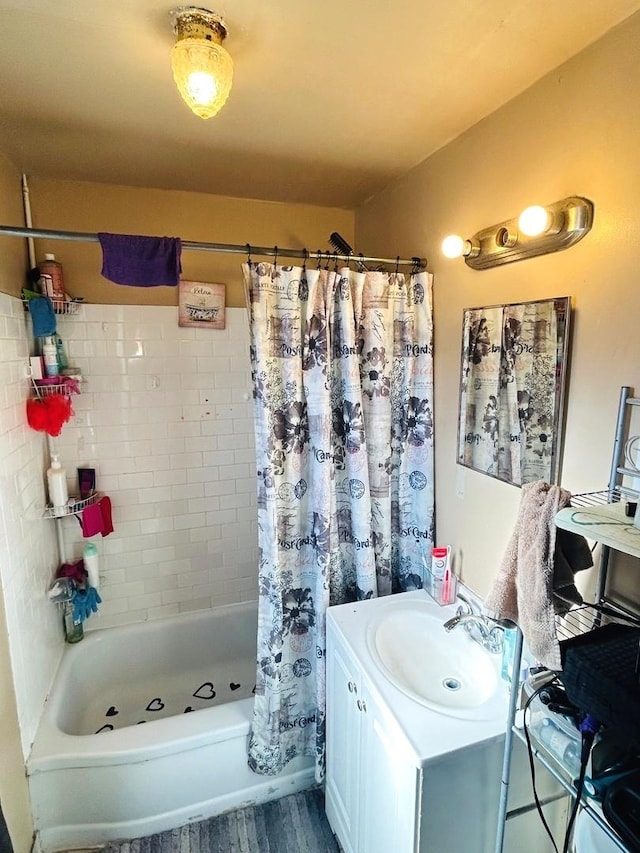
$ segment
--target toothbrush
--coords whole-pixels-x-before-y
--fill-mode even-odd
[[[450,573],[449,562],[447,559],[443,580],[442,590],[443,604],[448,604],[450,595]]]

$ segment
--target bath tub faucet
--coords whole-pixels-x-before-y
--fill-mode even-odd
[[[494,624],[485,616],[477,612],[471,602],[465,597],[459,594],[458,596],[465,606],[460,605],[455,616],[445,622],[443,626],[446,632],[452,632],[458,625],[462,625],[471,638],[477,642],[487,651],[494,654],[502,654],[503,644],[503,630],[500,625]]]

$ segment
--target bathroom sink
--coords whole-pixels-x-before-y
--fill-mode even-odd
[[[487,652],[460,627],[449,633],[445,632],[442,621],[426,608],[397,606],[386,613],[371,627],[368,646],[374,661],[389,680],[409,697],[431,709],[451,716],[475,719],[487,719],[504,710],[504,694],[498,670],[498,657]]]

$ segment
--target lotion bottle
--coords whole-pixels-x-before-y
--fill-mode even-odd
[[[85,545],[83,552],[83,563],[88,576],[86,582],[88,587],[93,587],[97,592],[99,588],[99,559],[97,546],[90,542]]]
[[[57,453],[52,453],[50,467],[47,471],[47,476],[49,499],[50,503],[53,507],[53,515],[57,517],[65,515],[68,498],[68,491],[67,486],[66,473],[61,464]]]

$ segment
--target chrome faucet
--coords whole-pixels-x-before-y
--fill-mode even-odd
[[[458,625],[462,625],[471,638],[477,642],[487,651],[494,654],[501,654],[503,647],[503,628],[497,624],[492,625],[489,619],[477,611],[473,604],[463,595],[459,593],[457,597],[463,602],[458,608],[455,616],[445,622],[443,626],[446,632],[452,632]]]

